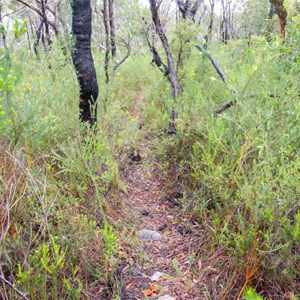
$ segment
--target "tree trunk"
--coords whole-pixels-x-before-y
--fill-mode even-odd
[[[207,44],[209,40],[210,40],[212,32],[214,19],[214,8],[215,4],[214,0],[210,0],[209,3],[210,1],[210,19],[207,32],[204,38]]]
[[[158,15],[158,10],[157,5],[155,0],[149,0],[152,16],[153,22],[155,26],[156,31],[161,41],[167,57],[169,74],[168,74],[170,82],[172,89],[172,95],[173,99],[176,99],[178,95],[178,81],[173,59],[170,47],[166,36],[163,30],[162,25],[160,19]]]
[[[47,41],[47,45],[46,50],[50,50],[51,48],[52,41],[51,40],[49,29],[49,25],[47,15],[45,3],[46,5],[47,1],[41,0],[40,4],[41,6],[42,18],[44,23],[45,29],[45,33]]]
[[[75,39],[75,47],[73,55],[73,62],[76,70],[80,88],[80,119],[84,122],[89,122],[91,126],[97,121],[97,108],[98,86],[96,72],[91,51],[91,36],[92,30],[91,25],[92,17],[92,13],[90,0],[74,0],[71,5],[72,7],[72,33]]]
[[[284,0],[270,0],[271,4],[273,4],[275,9],[276,14],[278,15],[280,32],[284,38],[285,36],[285,28],[287,24],[287,12],[284,6]]]
[[[109,0],[109,15],[110,33],[110,37],[111,53],[113,58],[115,57],[116,53],[116,49],[115,32],[114,15],[114,0]]]
[[[34,51],[37,57],[39,56],[38,49],[39,43],[41,38],[43,25],[44,25],[44,21],[42,19],[41,22],[37,30],[36,31],[36,40],[34,44]]]
[[[194,21],[195,16],[199,8],[203,1],[204,0],[196,0],[194,4],[192,6],[192,2],[190,0],[186,0],[185,2],[182,0],[177,0],[177,5],[182,15],[183,19],[184,19],[188,18],[193,20]]]
[[[103,20],[105,31],[105,59],[104,68],[106,80],[105,81],[107,85],[109,82],[109,71],[108,73],[109,61],[110,44],[109,42],[110,38],[109,29],[109,23],[107,7],[107,0],[103,0],[103,12],[102,10],[103,16]]]
[[[158,7],[156,1],[157,0],[149,0],[152,17],[153,22],[155,26],[156,31],[161,41],[167,57],[168,65],[168,79],[169,79],[172,91],[172,97],[175,101],[178,96],[179,87],[176,69],[175,70],[174,62],[168,40],[163,30],[163,29],[158,13]],[[176,132],[176,128],[175,111],[174,106],[171,113],[171,121],[168,132],[170,134],[175,134]]]
[[[6,33],[4,29],[0,31],[2,32],[0,33],[4,48],[7,49],[6,38]],[[0,0],[0,23],[1,27],[3,25],[2,16],[2,1]]]
[[[55,0],[54,3],[54,9],[53,13],[54,19],[55,33],[57,37],[59,34],[59,0]]]
[[[272,23],[272,19],[275,13],[276,13],[275,10],[274,4],[270,1],[270,6],[267,21],[268,19],[266,30],[266,38],[268,42],[271,42],[271,38],[272,26],[273,28]]]

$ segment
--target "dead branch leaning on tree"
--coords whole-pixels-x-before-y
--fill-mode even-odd
[[[226,86],[227,82],[227,78],[225,74],[215,58],[202,46],[200,45],[196,45],[196,48],[204,54],[210,61],[215,69],[217,73],[225,84]],[[189,12],[189,15],[187,12],[191,6],[191,2],[190,1],[186,2],[189,4],[184,7],[182,6],[183,2],[184,1],[178,0],[177,1],[177,3],[182,14],[183,18],[189,17],[195,24],[194,16],[195,15],[197,11],[198,10],[193,10],[194,15]],[[236,100],[234,100],[222,106],[218,109],[214,111],[214,115],[217,115],[236,104]],[[201,3],[196,2],[193,7],[198,9]],[[234,94],[236,94],[236,90],[234,88],[230,88],[230,91]],[[197,4],[198,6],[195,5]]]

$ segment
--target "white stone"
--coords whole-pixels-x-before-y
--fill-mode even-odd
[[[159,234],[159,233],[155,231],[149,230],[144,229],[144,230],[139,231],[138,236],[140,237],[138,238],[144,239],[156,241],[161,240],[162,238],[161,234]]]
[[[164,273],[160,272],[156,271],[158,272],[156,272],[149,278],[153,281],[156,281],[162,277],[163,277]]]

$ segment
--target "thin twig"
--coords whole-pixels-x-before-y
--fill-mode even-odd
[[[20,8],[15,10],[15,11],[5,14],[2,16],[2,19],[6,17],[10,16],[20,11],[21,10],[22,10],[26,7],[24,4],[24,6]]]
[[[115,75],[115,71],[128,59],[131,53],[131,49],[130,42],[123,39],[121,39],[127,49],[127,53],[126,54],[119,62],[115,62],[115,64],[113,68],[112,74],[112,78],[114,78]]]
[[[17,293],[22,299],[26,300],[30,300],[26,295],[15,287],[14,286],[11,282],[6,279],[1,275],[0,276],[0,280],[3,282]]]

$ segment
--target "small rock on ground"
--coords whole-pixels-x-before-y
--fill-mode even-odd
[[[158,233],[158,232],[150,230],[146,230],[146,229],[144,230],[140,230],[138,234],[139,238],[144,239],[156,241],[161,240],[162,238],[161,234]]]
[[[153,281],[156,281],[162,277],[163,277],[164,273],[160,272],[156,271],[158,272],[156,272],[149,278]]]

